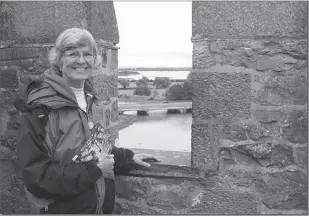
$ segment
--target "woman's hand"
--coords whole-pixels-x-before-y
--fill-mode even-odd
[[[146,162],[142,161],[144,160],[156,162],[157,162],[161,161],[154,156],[154,155],[143,153],[139,153],[141,154],[135,154],[133,158],[133,160],[136,164],[146,167],[150,167],[150,164]]]

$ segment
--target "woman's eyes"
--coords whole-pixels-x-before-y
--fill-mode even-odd
[[[79,53],[77,52],[73,52],[71,53],[67,53],[66,56],[73,57],[79,57]],[[92,53],[83,53],[83,56],[90,57],[94,56],[93,55]]]
[[[93,54],[91,53],[85,53],[84,56],[93,56]]]

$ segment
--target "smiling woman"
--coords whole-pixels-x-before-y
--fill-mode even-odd
[[[148,167],[151,165],[141,160],[149,158],[155,160],[154,156],[147,154],[135,154],[130,150],[113,146],[110,154],[100,154],[96,160],[74,162],[72,159],[78,149],[89,140],[95,119],[92,105],[97,103],[97,97],[92,91],[86,80],[99,65],[100,59],[94,38],[86,29],[72,28],[62,32],[57,39],[55,47],[51,51],[49,57],[52,68],[47,70],[43,74],[43,81],[31,82],[27,88],[27,94],[26,110],[22,110],[22,106],[15,107],[24,112],[19,129],[19,140],[16,145],[26,191],[29,203],[36,211],[31,213],[54,214],[92,214],[113,213],[115,198],[115,192],[114,173],[120,174],[129,172],[134,164]]]

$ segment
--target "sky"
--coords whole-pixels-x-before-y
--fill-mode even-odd
[[[124,67],[192,67],[192,52],[193,46],[191,40],[192,29],[191,2],[114,2],[120,38],[119,47],[119,68]]]

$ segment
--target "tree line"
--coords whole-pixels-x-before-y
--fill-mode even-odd
[[[183,84],[178,84],[172,85],[170,88],[171,83],[170,79],[167,77],[155,77],[153,84],[156,88],[157,89],[164,89],[168,88],[165,95],[165,99],[170,101],[181,100],[191,100],[192,98],[192,88],[191,73],[187,76],[187,78]],[[133,92],[134,95],[149,96],[151,95],[151,90],[148,86],[149,80],[146,76],[142,76],[142,78],[138,80],[135,81],[136,87],[136,88]],[[130,84],[129,80],[123,79],[119,79],[118,81],[123,88],[128,88]]]

